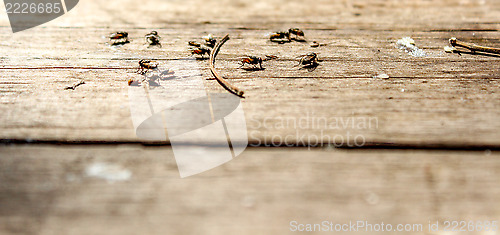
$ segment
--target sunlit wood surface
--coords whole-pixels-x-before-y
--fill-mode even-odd
[[[495,0],[329,1],[230,1],[194,0],[182,1],[82,0],[71,12],[53,21],[36,28],[12,34],[6,14],[0,17],[0,149],[0,234],[288,234],[290,219],[312,224],[327,220],[343,223],[353,220],[367,220],[374,223],[426,223],[430,220],[500,220],[498,180],[500,133],[500,57],[471,54],[446,54],[443,49],[451,37],[485,46],[500,47],[500,2]],[[242,100],[251,144],[272,144],[272,136],[337,136],[358,135],[366,139],[366,146],[410,149],[406,150],[353,150],[331,151],[331,147],[315,148],[251,148],[230,163],[190,178],[180,180],[171,149],[167,146],[145,147],[135,133],[130,116],[127,80],[142,78],[135,73],[140,59],[155,59],[165,66],[174,60],[191,57],[187,42],[212,33],[217,39],[228,33],[231,37],[218,55],[217,68],[233,84],[245,91],[246,98]],[[285,118],[297,120],[305,117],[374,118],[378,124],[369,128],[305,128],[279,127],[280,121]],[[86,176],[85,169],[97,161],[122,167],[133,174],[127,181],[109,183],[105,180]],[[278,44],[269,42],[269,33],[295,27],[305,30],[307,41]],[[251,72],[239,69],[239,58],[245,55],[276,55],[278,59],[264,62],[265,70]],[[203,74],[206,91],[225,92],[211,77],[207,60],[197,60],[194,67]],[[320,64],[315,71],[299,70],[297,57],[310,52],[318,52]],[[411,37],[427,56],[415,57],[397,48],[396,42],[403,37]],[[116,31],[128,31],[132,42],[121,47],[111,47],[107,36]],[[159,31],[163,48],[145,47],[143,36],[153,30]],[[63,89],[82,80],[86,83],[73,90]],[[56,145],[69,143],[102,143],[107,145]],[[326,45],[316,48],[309,47],[313,40]],[[181,87],[175,95],[189,93]],[[376,78],[381,74],[388,74],[388,79]],[[426,231],[414,234],[439,234]],[[299,144],[292,137],[291,144]],[[450,151],[472,149],[478,151]]]

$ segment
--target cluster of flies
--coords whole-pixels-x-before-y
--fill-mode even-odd
[[[115,32],[110,35],[109,38],[112,46],[124,45],[125,44],[130,43],[129,36],[128,32]],[[157,31],[152,31],[144,36],[145,41],[148,46],[148,47],[155,46],[162,47],[161,43],[160,42],[161,37],[159,35]]]
[[[144,75],[143,81],[147,79],[149,81],[149,85],[158,85],[157,79],[168,77],[174,73],[171,71],[159,71],[158,67],[159,65],[158,61],[148,60],[139,60],[139,67],[137,71],[138,74]],[[111,46],[117,46],[126,44],[130,43],[129,36],[128,32],[114,32],[109,37]],[[162,46],[160,41],[161,37],[159,35],[157,31],[152,31],[145,35],[144,39],[148,47],[156,46],[161,48]],[[146,75],[150,71],[158,71],[160,75],[146,76]],[[127,82],[131,86],[140,84],[132,79],[131,79]]]
[[[297,28],[291,28],[287,31],[284,31],[276,32],[270,35],[270,41],[282,44],[292,42],[292,41],[305,42],[305,35],[303,31]]]
[[[297,28],[291,28],[287,31],[276,32],[270,35],[270,41],[275,42],[279,44],[289,43],[293,41],[302,42],[306,41],[305,37],[305,33],[301,30]],[[299,66],[304,69],[308,69],[310,71],[314,70],[319,64],[318,61],[318,57],[316,53],[312,52],[311,53],[304,55],[299,56]],[[311,47],[316,47],[320,46],[320,44],[314,41]]]
[[[169,76],[173,75],[172,71],[161,71],[158,70],[159,63],[152,60],[140,60],[137,73],[143,75],[148,78],[150,85],[157,84],[158,78],[162,78],[166,75]],[[203,42],[191,41],[188,42],[189,50],[192,55],[198,56],[197,59],[207,59],[205,55],[209,56],[218,41],[210,34],[201,38]],[[280,44],[289,43],[293,41],[302,42],[306,41],[304,32],[297,28],[291,28],[287,31],[273,32],[268,39],[272,42]],[[273,55],[266,55],[265,58],[254,56],[245,56],[240,59],[240,68],[247,70],[264,70],[262,63],[266,61],[279,58]],[[313,52],[299,56],[299,62],[298,66],[301,66],[301,69],[307,69],[310,71],[314,70],[319,64],[317,54]],[[130,43],[128,32],[116,32],[111,34],[109,38],[112,46],[115,46]],[[148,47],[155,46],[161,47],[160,37],[157,31],[153,31],[143,36]],[[147,77],[147,73],[151,71],[159,71],[158,75]],[[129,85],[138,85],[138,82],[132,80],[128,80]],[[314,41],[311,47],[316,47],[320,45]]]
[[[218,41],[210,34],[201,38],[204,40],[201,44],[196,41],[189,41],[188,43],[189,49],[193,55],[200,56],[199,59],[207,59],[203,56],[206,54],[209,55],[215,46]],[[255,56],[246,56],[240,60],[241,66],[239,67],[248,70],[263,70],[262,63],[264,61],[272,59],[277,58],[276,56],[267,55],[265,59]],[[245,67],[245,65],[250,65],[254,67]]]
[[[203,37],[203,43],[199,43],[195,41],[189,41],[188,44],[190,48],[188,49],[191,51],[192,55],[196,55],[201,56],[202,59],[206,58],[204,56],[205,54],[209,56],[211,52],[211,51],[215,46],[217,42],[217,40],[210,34],[208,35]]]

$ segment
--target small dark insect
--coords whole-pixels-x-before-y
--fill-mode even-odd
[[[306,66],[317,63],[317,54],[313,52],[308,54],[300,56],[299,58],[301,58],[299,62],[299,65],[304,65]]]
[[[263,69],[262,64],[263,59],[259,57],[251,56],[247,56],[241,60],[241,64],[240,68],[242,68],[245,64],[254,65],[255,68],[258,68],[255,66],[259,65],[261,71]]]
[[[145,40],[149,45],[150,46],[157,46],[162,47],[161,43],[160,42],[160,38],[162,38],[158,35],[157,31],[153,31],[150,33],[145,35]]]
[[[305,35],[303,31],[297,28],[290,28],[289,31],[289,33],[297,36],[304,37]]]
[[[128,34],[127,32],[115,32],[117,33],[112,33],[109,38],[112,42],[112,45],[116,45],[129,43]]]
[[[188,44],[190,46],[197,47],[201,47],[201,44],[196,42],[197,41],[189,41]]]
[[[191,49],[191,53],[194,55],[199,55],[203,58],[205,54],[209,54],[208,55],[212,52],[211,51],[209,48],[203,47],[198,47],[200,48],[195,48]]]
[[[275,42],[281,43],[290,42],[290,33],[288,32],[276,32],[271,35],[270,36],[270,41]]]
[[[124,39],[128,39],[128,33],[126,32],[115,32],[117,33],[113,33],[110,35],[110,39],[113,40]]]
[[[137,72],[138,73],[143,75],[147,73],[150,70],[156,70],[158,67],[158,62],[150,60],[140,60],[139,63],[139,68]]]
[[[216,43],[216,39],[210,34],[202,38],[205,40],[205,45],[212,48],[214,47]]]
[[[318,65],[319,67],[319,64],[317,58],[317,54],[313,52],[308,54],[297,57],[300,58],[299,65],[303,65],[301,69],[307,69],[310,71],[311,71],[315,70]]]

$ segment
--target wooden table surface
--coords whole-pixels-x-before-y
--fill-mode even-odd
[[[500,57],[471,54],[446,54],[443,49],[451,37],[485,46],[500,47],[500,0],[412,0],[302,1],[288,0],[254,1],[232,0],[111,1],[82,0],[71,12],[42,26],[13,34],[5,13],[0,18],[0,187],[0,234],[201,234],[253,234],[288,233],[291,219],[307,222],[363,220],[391,223],[426,223],[430,220],[500,220],[498,178],[500,135]],[[229,33],[231,39],[221,48],[216,67],[231,83],[245,91],[246,98],[241,101],[245,113],[250,144],[262,146],[248,149],[239,159],[193,178],[179,179],[170,146],[145,147],[135,133],[131,118],[127,80],[142,78],[135,73],[140,59],[154,59],[165,67],[180,59],[191,58],[187,42],[212,33],[217,39]],[[363,136],[366,149],[332,151],[328,148],[261,148],[273,143],[273,136],[291,136],[290,143],[300,145],[295,136]],[[284,119],[299,120],[305,117],[316,119],[336,117],[341,119],[364,118],[376,120],[376,125],[365,128],[348,127],[327,128],[279,126]],[[128,169],[132,174],[131,180],[111,183],[86,177],[84,169],[94,162],[108,162]],[[307,41],[278,44],[268,41],[270,33],[297,26],[305,31]],[[239,58],[245,55],[276,55],[278,59],[264,62],[265,70],[252,72],[239,69]],[[196,60],[192,65],[203,75],[206,92],[226,92],[210,75],[207,60]],[[299,70],[297,57],[310,52],[319,53],[320,65],[313,71]],[[410,36],[427,56],[415,57],[397,47],[397,40]],[[109,46],[108,35],[117,31],[129,31],[131,43],[118,47]],[[153,30],[159,31],[163,47],[145,47],[143,36]],[[171,96],[190,95],[189,90],[179,86]],[[73,90],[63,89],[82,80],[86,83]],[[315,48],[309,47],[313,40],[326,45]],[[388,79],[376,78],[381,74],[388,74]],[[427,231],[414,234],[434,234]]]

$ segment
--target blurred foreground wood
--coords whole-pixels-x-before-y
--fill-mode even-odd
[[[470,152],[434,151],[354,151],[319,149],[250,148],[231,162],[196,176],[180,180],[172,150],[166,147],[145,147],[140,145],[96,146],[11,145],[0,148],[0,234],[7,234],[253,234],[291,234],[289,222],[294,220],[303,223],[320,223],[325,220],[340,223],[361,220],[373,223],[424,223],[424,231],[409,232],[405,234],[448,234],[443,231],[430,233],[427,228],[428,221],[461,220],[500,220],[499,199],[500,195],[499,154],[494,152],[475,151]],[[97,164],[111,165],[113,170],[107,170],[99,177],[89,174],[89,170]],[[130,172],[129,176],[116,181],[108,181],[123,171]],[[499,234],[480,232],[467,234]]]

